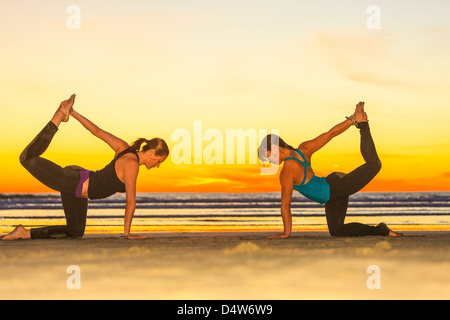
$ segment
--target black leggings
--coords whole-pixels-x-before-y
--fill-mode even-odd
[[[20,162],[34,177],[48,187],[61,193],[62,204],[66,219],[66,226],[53,226],[31,229],[31,239],[38,239],[49,238],[59,236],[65,236],[74,238],[83,236],[85,231],[88,203],[88,199],[75,197],[75,193],[80,177],[80,172],[81,168],[77,166],[70,166],[63,168],[46,159],[39,157],[46,151],[58,129],[54,122],[49,122],[44,128],[24,150],[20,156]]]
[[[354,223],[344,224],[348,206],[349,196],[359,191],[369,183],[378,173],[381,169],[381,162],[377,154],[368,123],[362,123],[360,131],[361,139],[361,153],[366,163],[348,174],[336,172],[329,175],[326,180],[330,186],[330,200],[325,205],[327,222],[330,234],[337,237],[351,237],[375,235],[380,235],[387,236],[388,231],[380,226],[371,226],[358,223]]]

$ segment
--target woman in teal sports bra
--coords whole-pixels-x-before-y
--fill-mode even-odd
[[[312,140],[304,142],[296,149],[286,143],[276,135],[268,135],[262,142],[259,148],[259,156],[261,161],[267,161],[277,165],[284,163],[280,174],[281,194],[281,213],[284,225],[284,232],[268,238],[286,238],[290,236],[292,229],[291,203],[293,190],[297,191],[310,200],[325,205],[326,218],[330,234],[337,237],[352,237],[373,235],[388,236],[401,236],[401,234],[393,232],[383,222],[376,226],[371,226],[358,223],[344,224],[349,200],[349,196],[359,191],[364,187],[377,175],[381,168],[381,164],[370,132],[367,115],[364,111],[364,102],[360,102],[356,107],[355,113],[345,121],[335,126],[327,132]],[[361,153],[365,161],[363,165],[348,174],[334,172],[326,177],[317,177],[311,167],[311,156],[334,138],[349,129],[353,125],[360,129],[361,141]]]

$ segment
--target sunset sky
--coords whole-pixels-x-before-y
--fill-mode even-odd
[[[215,128],[225,135],[227,129],[260,130],[278,129],[282,139],[295,146],[326,131],[352,113],[357,101],[365,101],[373,136],[383,165],[382,171],[365,191],[450,191],[450,2],[442,0],[399,1],[203,0],[143,0],[111,1],[16,0],[0,2],[0,105],[1,167],[0,192],[52,192],[23,169],[18,160],[20,152],[48,122],[61,102],[74,93],[78,94],[74,109],[105,130],[129,142],[141,137],[166,139],[171,149],[179,143],[171,139],[175,129],[188,129],[194,145],[194,121],[202,121],[203,132]],[[143,166],[138,179],[138,192],[256,192],[279,191],[278,175],[261,176],[261,164],[174,164],[170,157],[159,169],[147,171]],[[99,170],[112,160],[113,154],[107,145],[87,132],[74,118],[61,127],[44,157],[64,166],[75,164],[91,170]],[[333,141],[313,157],[313,167],[317,175],[324,176],[334,171],[348,172],[362,164],[358,130],[352,128]],[[366,9],[375,3],[380,9],[380,29],[368,29],[367,22],[372,16]],[[67,10],[73,4],[80,8],[80,29],[69,29],[67,23],[72,16]],[[203,141],[203,151],[210,142]]]

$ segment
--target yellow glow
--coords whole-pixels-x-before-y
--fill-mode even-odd
[[[171,132],[182,127],[192,131],[193,121],[202,120],[205,129],[216,128],[224,134],[226,129],[278,129],[285,140],[295,146],[324,132],[353,112],[354,106],[359,100],[365,100],[374,138],[383,164],[381,174],[364,190],[377,191],[450,190],[450,148],[448,94],[450,41],[448,20],[442,16],[447,4],[436,5],[431,20],[419,13],[430,9],[416,10],[413,16],[394,15],[404,10],[398,5],[382,8],[386,12],[381,31],[372,31],[365,27],[366,9],[355,3],[344,8],[333,2],[321,3],[335,14],[323,16],[323,8],[316,4],[293,3],[291,8],[281,8],[276,2],[264,4],[255,15],[253,6],[215,3],[189,9],[181,2],[171,7],[161,2],[151,7],[143,2],[129,7],[102,1],[93,3],[81,2],[82,26],[80,30],[68,30],[66,7],[58,2],[51,8],[26,0],[27,5],[14,2],[0,4],[0,27],[5,50],[0,51],[2,64],[0,104],[1,108],[0,133],[2,139],[0,177],[0,192],[49,192],[24,170],[17,161],[20,152],[49,120],[61,101],[77,93],[76,110],[106,130],[129,142],[141,137],[151,138],[157,136],[165,139],[172,148],[176,143],[171,141]],[[174,165],[170,159],[157,170],[140,173],[138,191],[246,192],[279,191],[277,177],[259,175],[258,165]],[[103,168],[112,158],[111,150],[73,120],[63,125],[44,156],[62,166],[75,164],[94,170]],[[314,156],[314,168],[320,176],[335,171],[349,172],[361,164],[358,132],[352,128]]]

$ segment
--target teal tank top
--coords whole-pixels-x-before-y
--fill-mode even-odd
[[[304,161],[302,161],[294,157],[289,157],[284,160],[295,160],[301,163],[304,167],[304,179],[300,185],[294,185],[294,189],[307,198],[315,202],[323,204],[327,203],[330,199],[330,187],[325,178],[323,177],[321,178],[314,175],[310,181],[306,184],[305,184],[307,177],[307,168],[311,166],[302,153],[299,149],[296,149],[297,153],[302,157]]]

